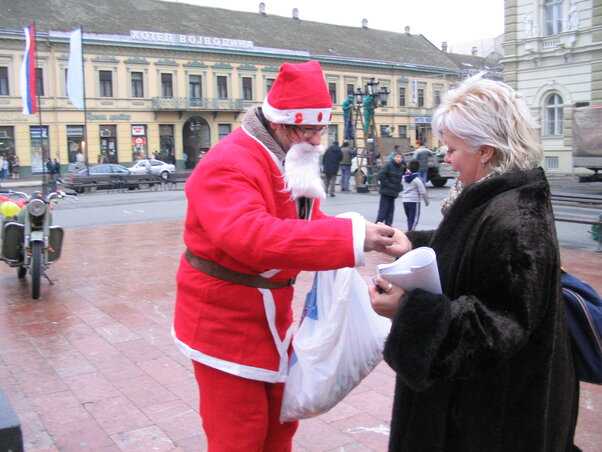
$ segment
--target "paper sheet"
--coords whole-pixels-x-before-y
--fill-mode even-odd
[[[432,248],[426,247],[419,247],[407,253],[392,263],[388,264],[381,264],[377,266],[377,272],[380,276],[393,284],[398,286],[408,291],[418,288],[437,294],[441,294],[442,292],[435,252]]]

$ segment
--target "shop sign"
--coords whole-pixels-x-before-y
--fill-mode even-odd
[[[145,126],[132,126],[132,136],[144,136],[145,134]]]
[[[67,126],[67,136],[70,137],[80,137],[84,135],[84,130],[83,126]]]
[[[135,30],[130,30],[130,39],[132,40],[153,43],[210,47],[246,49],[253,49],[253,41],[238,39],[196,35],[190,35],[171,33]]]

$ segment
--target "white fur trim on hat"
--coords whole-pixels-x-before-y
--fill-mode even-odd
[[[262,110],[265,118],[272,122],[282,124],[305,125],[329,125],[331,118],[332,108],[305,109],[299,109],[281,110],[274,108],[268,103],[267,96],[263,103]]]

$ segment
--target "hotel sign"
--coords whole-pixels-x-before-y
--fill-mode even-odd
[[[196,35],[189,35],[173,33],[134,30],[130,30],[130,39],[133,41],[138,41],[158,44],[179,45],[221,48],[246,49],[253,49],[253,41],[238,39],[234,39],[219,37],[215,37]]]

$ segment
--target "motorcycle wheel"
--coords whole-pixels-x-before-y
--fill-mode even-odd
[[[17,275],[19,279],[21,279],[25,277],[27,270],[27,268],[25,267],[18,267],[17,271]]]
[[[32,288],[32,299],[36,300],[39,298],[40,294],[41,272],[42,268],[42,242],[36,242],[38,241],[32,243],[32,254],[30,272],[31,276]]]

